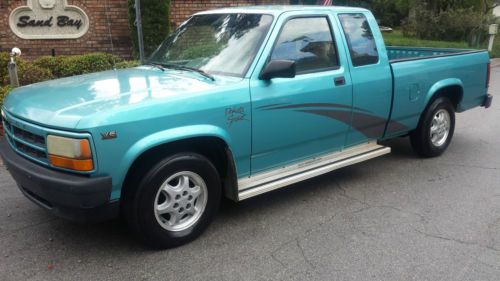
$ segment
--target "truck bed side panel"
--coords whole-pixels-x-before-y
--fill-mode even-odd
[[[394,87],[394,100],[392,113],[390,122],[385,135],[386,138],[391,136],[403,134],[412,130],[418,125],[419,117],[434,94],[445,87],[452,86],[460,86],[463,91],[463,96],[456,110],[460,112],[480,105],[484,99],[487,90],[485,86],[487,71],[487,64],[489,61],[488,52],[476,52],[467,54],[458,54],[454,56],[447,56],[392,62],[391,65],[393,71]],[[391,123],[403,125],[401,126],[390,126]]]

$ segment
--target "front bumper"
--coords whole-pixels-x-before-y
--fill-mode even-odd
[[[43,167],[32,162],[19,155],[15,152],[4,138],[0,142],[0,156],[2,157],[7,168],[18,185],[23,194],[32,201],[56,215],[71,220],[81,222],[96,222],[111,219],[119,215],[119,201],[109,202],[112,186],[112,182],[111,177],[101,177],[95,178],[56,171]]]
[[[491,106],[493,97],[491,94],[487,94],[483,102],[483,107],[488,108]]]

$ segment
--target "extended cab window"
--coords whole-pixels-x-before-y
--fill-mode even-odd
[[[378,62],[378,53],[375,40],[366,17],[362,14],[340,14],[339,18],[345,34],[349,49],[353,66],[361,66],[370,64],[374,64]]]
[[[334,46],[332,34],[328,20],[324,17],[316,17],[312,18],[295,18],[287,21],[282,30],[277,41],[271,56],[271,60],[292,60],[296,62],[297,73],[303,73],[319,71],[330,69],[338,66],[338,62],[335,45]]]

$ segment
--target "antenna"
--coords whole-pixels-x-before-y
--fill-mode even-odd
[[[113,69],[116,70],[116,64],[114,50],[114,45],[111,30],[111,24],[109,16],[108,5],[108,0],[105,0],[105,9],[106,19],[108,27],[108,31],[110,42],[111,47],[111,51],[113,62]]]
[[[142,17],[141,13],[140,0],[135,0],[136,20],[137,31],[139,48],[140,58],[141,65],[142,64],[144,64],[145,59],[144,50],[144,46],[142,24]]]

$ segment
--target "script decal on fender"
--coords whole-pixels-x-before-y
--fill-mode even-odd
[[[230,126],[234,123],[245,120],[246,115],[244,107],[237,107],[233,108],[227,108],[225,109],[225,113],[229,126]]]

